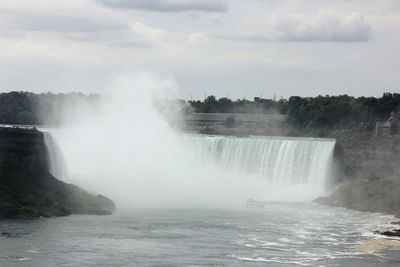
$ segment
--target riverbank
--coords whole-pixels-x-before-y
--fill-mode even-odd
[[[48,154],[44,139],[43,133],[35,129],[9,128],[0,128],[0,218],[32,218],[45,217],[64,216],[72,214],[93,214],[100,215],[111,214],[115,209],[115,205],[113,201],[104,196],[92,194],[74,185],[65,183],[57,179],[50,174],[48,166]]]
[[[400,180],[398,176],[391,176],[372,180],[368,179],[358,179],[354,181],[346,182],[342,184],[328,196],[316,199],[317,203],[326,205],[349,208],[360,211],[385,213],[389,214],[393,214],[399,217],[400,197]]]
[[[350,181],[340,185],[330,195],[316,199],[315,202],[324,205],[340,207],[361,211],[368,212],[383,213],[395,215],[398,218],[400,218],[400,177],[396,176],[390,176],[388,177],[373,179],[358,179],[354,181]],[[392,237],[400,237],[399,221],[394,221],[392,230],[378,230],[374,233]]]

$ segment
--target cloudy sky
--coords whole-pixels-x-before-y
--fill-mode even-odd
[[[320,94],[380,95],[386,91],[397,92],[400,88],[400,1],[396,0],[67,0],[63,1],[47,0],[0,1],[0,91],[18,90],[67,92],[71,91],[98,92],[109,86],[117,75],[147,71],[174,79],[180,87],[179,96],[186,99],[203,97],[205,93],[236,98],[259,96],[271,98],[274,94],[285,97],[292,95],[313,96]]]

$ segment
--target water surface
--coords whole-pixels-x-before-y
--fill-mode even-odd
[[[326,207],[315,204],[291,204],[269,203],[265,209],[242,209],[232,210],[210,209],[136,209],[121,211],[111,216],[72,216],[60,218],[29,220],[0,220],[0,266],[244,266],[308,266],[400,266],[400,255],[397,250],[385,249],[379,252],[369,252],[362,249],[362,243],[383,239],[373,234],[374,230],[392,228],[393,217],[385,215],[358,212],[339,208]]]

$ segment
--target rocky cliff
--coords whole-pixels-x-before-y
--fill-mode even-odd
[[[40,217],[63,216],[73,214],[99,214],[97,215],[110,214],[115,208],[114,203],[109,199],[101,195],[93,195],[83,190],[78,187],[58,180],[50,174],[47,162],[47,151],[45,146],[43,133],[34,129],[8,128],[0,128],[0,218],[29,218]]]
[[[338,185],[336,189],[328,196],[317,199],[316,201],[322,204],[338,206],[364,211],[390,213],[399,215],[400,209],[400,139],[398,136],[390,137],[379,137],[363,135],[350,135],[337,138],[337,142],[335,152],[335,159],[337,170],[336,174]]]

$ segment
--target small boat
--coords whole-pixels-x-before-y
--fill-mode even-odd
[[[265,202],[261,201],[257,201],[252,198],[249,198],[246,203],[246,206],[250,208],[250,207],[257,208],[264,208],[265,206]]]

